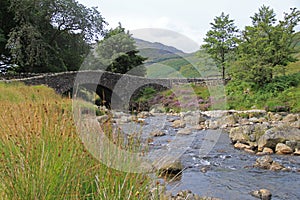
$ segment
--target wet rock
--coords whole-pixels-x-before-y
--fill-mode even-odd
[[[175,128],[183,128],[187,125],[186,124],[183,120],[176,120],[172,123],[172,127]]]
[[[159,137],[167,135],[166,134],[166,133],[160,130],[155,130],[157,131],[152,132],[150,135],[154,137]]]
[[[271,163],[272,165],[273,159],[268,155],[261,157],[257,159],[255,165],[254,163],[254,167],[256,167],[264,169],[270,169]]]
[[[274,171],[278,171],[282,170],[283,171],[287,169],[282,165],[279,163],[275,161],[273,161],[273,159],[268,155],[266,155],[257,159],[255,165],[254,163],[254,167],[261,168],[261,169],[265,169]]]
[[[285,144],[281,143],[279,143],[276,145],[275,152],[278,154],[289,154],[293,153],[293,151],[290,147]]]
[[[273,161],[269,169],[273,171],[279,171],[284,169],[285,167],[279,163],[275,161]]]
[[[182,173],[183,167],[182,163],[178,160],[172,161],[172,159],[169,158],[161,163],[158,164],[160,164],[159,169],[159,176],[161,177],[172,178],[176,176],[180,176]]]
[[[195,194],[194,194],[189,190],[181,190],[183,191],[179,191],[175,197],[172,199],[177,200],[199,200],[201,199],[199,195]]]
[[[180,129],[177,133],[177,134],[182,135],[188,135],[192,134],[192,129],[190,128],[183,128],[185,129]]]
[[[250,192],[250,194],[254,197],[258,198],[262,200],[271,200],[272,195],[270,191],[266,189],[261,189],[259,190]]]
[[[208,169],[207,167],[202,167],[200,170],[200,172],[205,173],[209,170]]]
[[[207,197],[201,197],[198,195],[193,193],[192,191],[188,190],[183,190],[179,191],[176,195],[172,196],[173,195],[169,193],[165,193],[165,195],[160,199],[163,200],[220,200],[219,198]]]
[[[280,126],[274,127],[266,131],[265,134],[260,137],[258,141],[258,147],[259,149],[263,149],[264,147],[268,147],[274,149],[278,143],[283,143],[289,140],[292,141],[300,141],[300,129],[294,128],[286,125],[282,125]]]

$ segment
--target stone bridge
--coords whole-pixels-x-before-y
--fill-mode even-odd
[[[82,88],[84,88],[97,93],[101,99],[105,99],[106,102],[118,101],[128,101],[128,98],[147,86],[152,86],[156,89],[168,88],[170,89],[176,85],[181,84],[195,83],[200,84],[210,84],[214,83],[223,84],[223,80],[219,77],[203,78],[149,78],[136,76],[125,74],[111,73],[111,72],[96,70],[98,71],[73,71],[49,74],[41,74],[29,77],[19,77],[1,81],[10,82],[21,81],[28,85],[46,85],[54,89],[58,94],[66,94],[71,93],[75,95]]]

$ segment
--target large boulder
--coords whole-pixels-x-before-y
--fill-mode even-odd
[[[258,124],[254,125],[248,125],[236,127],[231,129],[229,135],[229,136],[233,143],[240,142],[240,143],[249,144],[249,145],[252,144],[258,140],[265,132],[269,127],[265,124]]]
[[[295,141],[300,142],[300,129],[295,128],[285,125],[281,125],[283,126],[274,127],[266,131],[265,134],[260,137],[258,141],[258,149],[263,149],[264,147],[268,147],[274,149],[278,143],[284,143],[287,141]]]
[[[277,154],[289,154],[293,153],[293,151],[291,147],[287,146],[287,145],[282,143],[278,143],[276,146],[275,151]]]

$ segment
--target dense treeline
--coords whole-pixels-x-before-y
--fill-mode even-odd
[[[16,71],[23,72],[41,72],[74,70],[78,69],[84,57],[89,51],[91,41],[104,34],[104,28],[105,22],[99,11],[95,8],[88,8],[80,4],[73,0],[2,0],[0,5],[1,9],[0,27],[1,39],[0,49],[1,49],[2,62],[13,63]]]
[[[213,23],[211,23],[211,30],[207,32],[204,45],[201,46],[209,53],[216,63],[221,69],[224,79],[226,75],[231,77],[233,80],[244,81],[255,87],[261,87],[274,81],[276,74],[284,74],[286,65],[297,60],[292,56],[295,51],[295,47],[298,42],[296,38],[295,27],[300,23],[300,11],[295,8],[291,8],[290,13],[285,13],[283,20],[279,21],[277,20],[274,10],[267,6],[263,6],[251,18],[252,22],[252,26],[246,26],[244,30],[238,30],[234,24],[234,20],[229,19],[229,15],[222,14],[218,17],[215,18]]]
[[[105,28],[108,23],[104,19],[96,7],[88,8],[74,0],[1,0],[0,5],[0,72],[9,70],[16,72],[53,72],[78,70],[86,57],[97,41],[100,43],[113,35],[123,35],[127,41],[133,42],[130,33],[125,33],[125,29],[120,26],[116,29],[106,30]],[[112,71],[116,71],[121,73],[125,73],[132,68],[142,63],[146,59],[137,55],[138,51],[134,47],[131,52],[122,52],[113,63],[105,70]],[[126,65],[128,65],[127,69],[117,70],[114,68]]]

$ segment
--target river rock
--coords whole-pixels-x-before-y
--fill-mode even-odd
[[[183,120],[176,120],[172,123],[172,127],[175,128],[183,128],[187,125],[186,124]]]
[[[250,192],[251,195],[262,200],[271,200],[272,195],[270,191],[266,189],[261,189],[259,190]]]
[[[273,154],[274,152],[271,148],[265,147],[262,152],[266,154]]]
[[[166,134],[166,133],[160,130],[157,130],[149,134],[153,137],[159,137],[167,135]]]
[[[258,149],[263,149],[264,147],[268,147],[274,149],[278,143],[284,143],[289,140],[292,141],[299,141],[300,143],[300,129],[295,128],[285,125],[281,125],[283,126],[278,126],[270,129],[265,132],[265,134],[260,137],[258,141]]]
[[[182,135],[188,135],[192,134],[192,129],[190,128],[186,128],[178,130],[177,134]]]
[[[285,167],[279,163],[275,161],[273,161],[269,169],[273,171],[279,171],[284,169]]]
[[[283,118],[282,121],[285,122],[293,122],[297,121],[298,115],[296,114],[289,114]]]
[[[300,148],[296,148],[294,154],[295,155],[300,156]]]
[[[193,193],[192,191],[188,190],[182,190],[180,191],[175,195],[173,197],[171,193],[169,193],[167,194],[162,197],[161,200],[220,200],[219,198],[209,197],[201,197],[198,195]]]
[[[285,144],[290,147],[294,152],[295,150],[295,149],[300,147],[300,142],[292,141],[286,141]]]
[[[283,116],[277,113],[274,114],[274,113],[269,112],[268,115],[269,120],[272,121],[277,122],[281,120],[282,120],[283,117],[281,117]]]
[[[255,165],[254,163],[254,167],[256,167],[264,169],[270,169],[271,163],[272,165],[273,159],[268,155],[261,157],[257,159]]]
[[[182,174],[183,167],[181,162],[178,159],[174,161],[172,161],[172,159],[165,158],[167,159],[161,163],[157,163],[160,165],[159,168],[159,175],[160,177],[164,177],[171,178]]]
[[[230,139],[234,142],[240,142],[246,144],[250,144],[257,141],[264,133],[269,127],[267,124],[258,124],[254,125],[247,125],[236,127],[231,129],[229,135]]]
[[[187,124],[194,125],[192,126],[199,125],[201,123],[205,122],[208,118],[208,116],[206,116],[203,114],[197,111],[196,112],[190,111],[189,112],[183,113],[181,113],[181,117],[184,121]]]
[[[249,140],[250,140],[250,136],[252,129],[252,127],[248,125],[244,126],[243,126],[232,128],[230,131],[229,136],[233,143],[234,142],[239,142],[241,143],[248,144]]]
[[[208,128],[211,129],[218,129],[222,128],[223,129],[227,127],[232,127],[236,125],[237,121],[233,115],[226,115],[228,116],[224,116],[220,118],[216,118],[214,119],[208,120]]]
[[[289,126],[300,129],[300,120],[298,120],[289,124],[291,125]]]
[[[144,119],[153,115],[149,112],[142,111],[144,112],[141,112],[137,114],[137,118],[143,118]]]
[[[251,146],[244,144],[243,144],[239,142],[238,141],[235,145],[234,143],[234,147],[237,149],[242,149],[240,150],[245,149],[251,149]]]
[[[287,146],[287,145],[282,143],[278,143],[276,146],[275,151],[277,154],[289,154],[293,153],[293,149],[292,151],[291,147]]]

